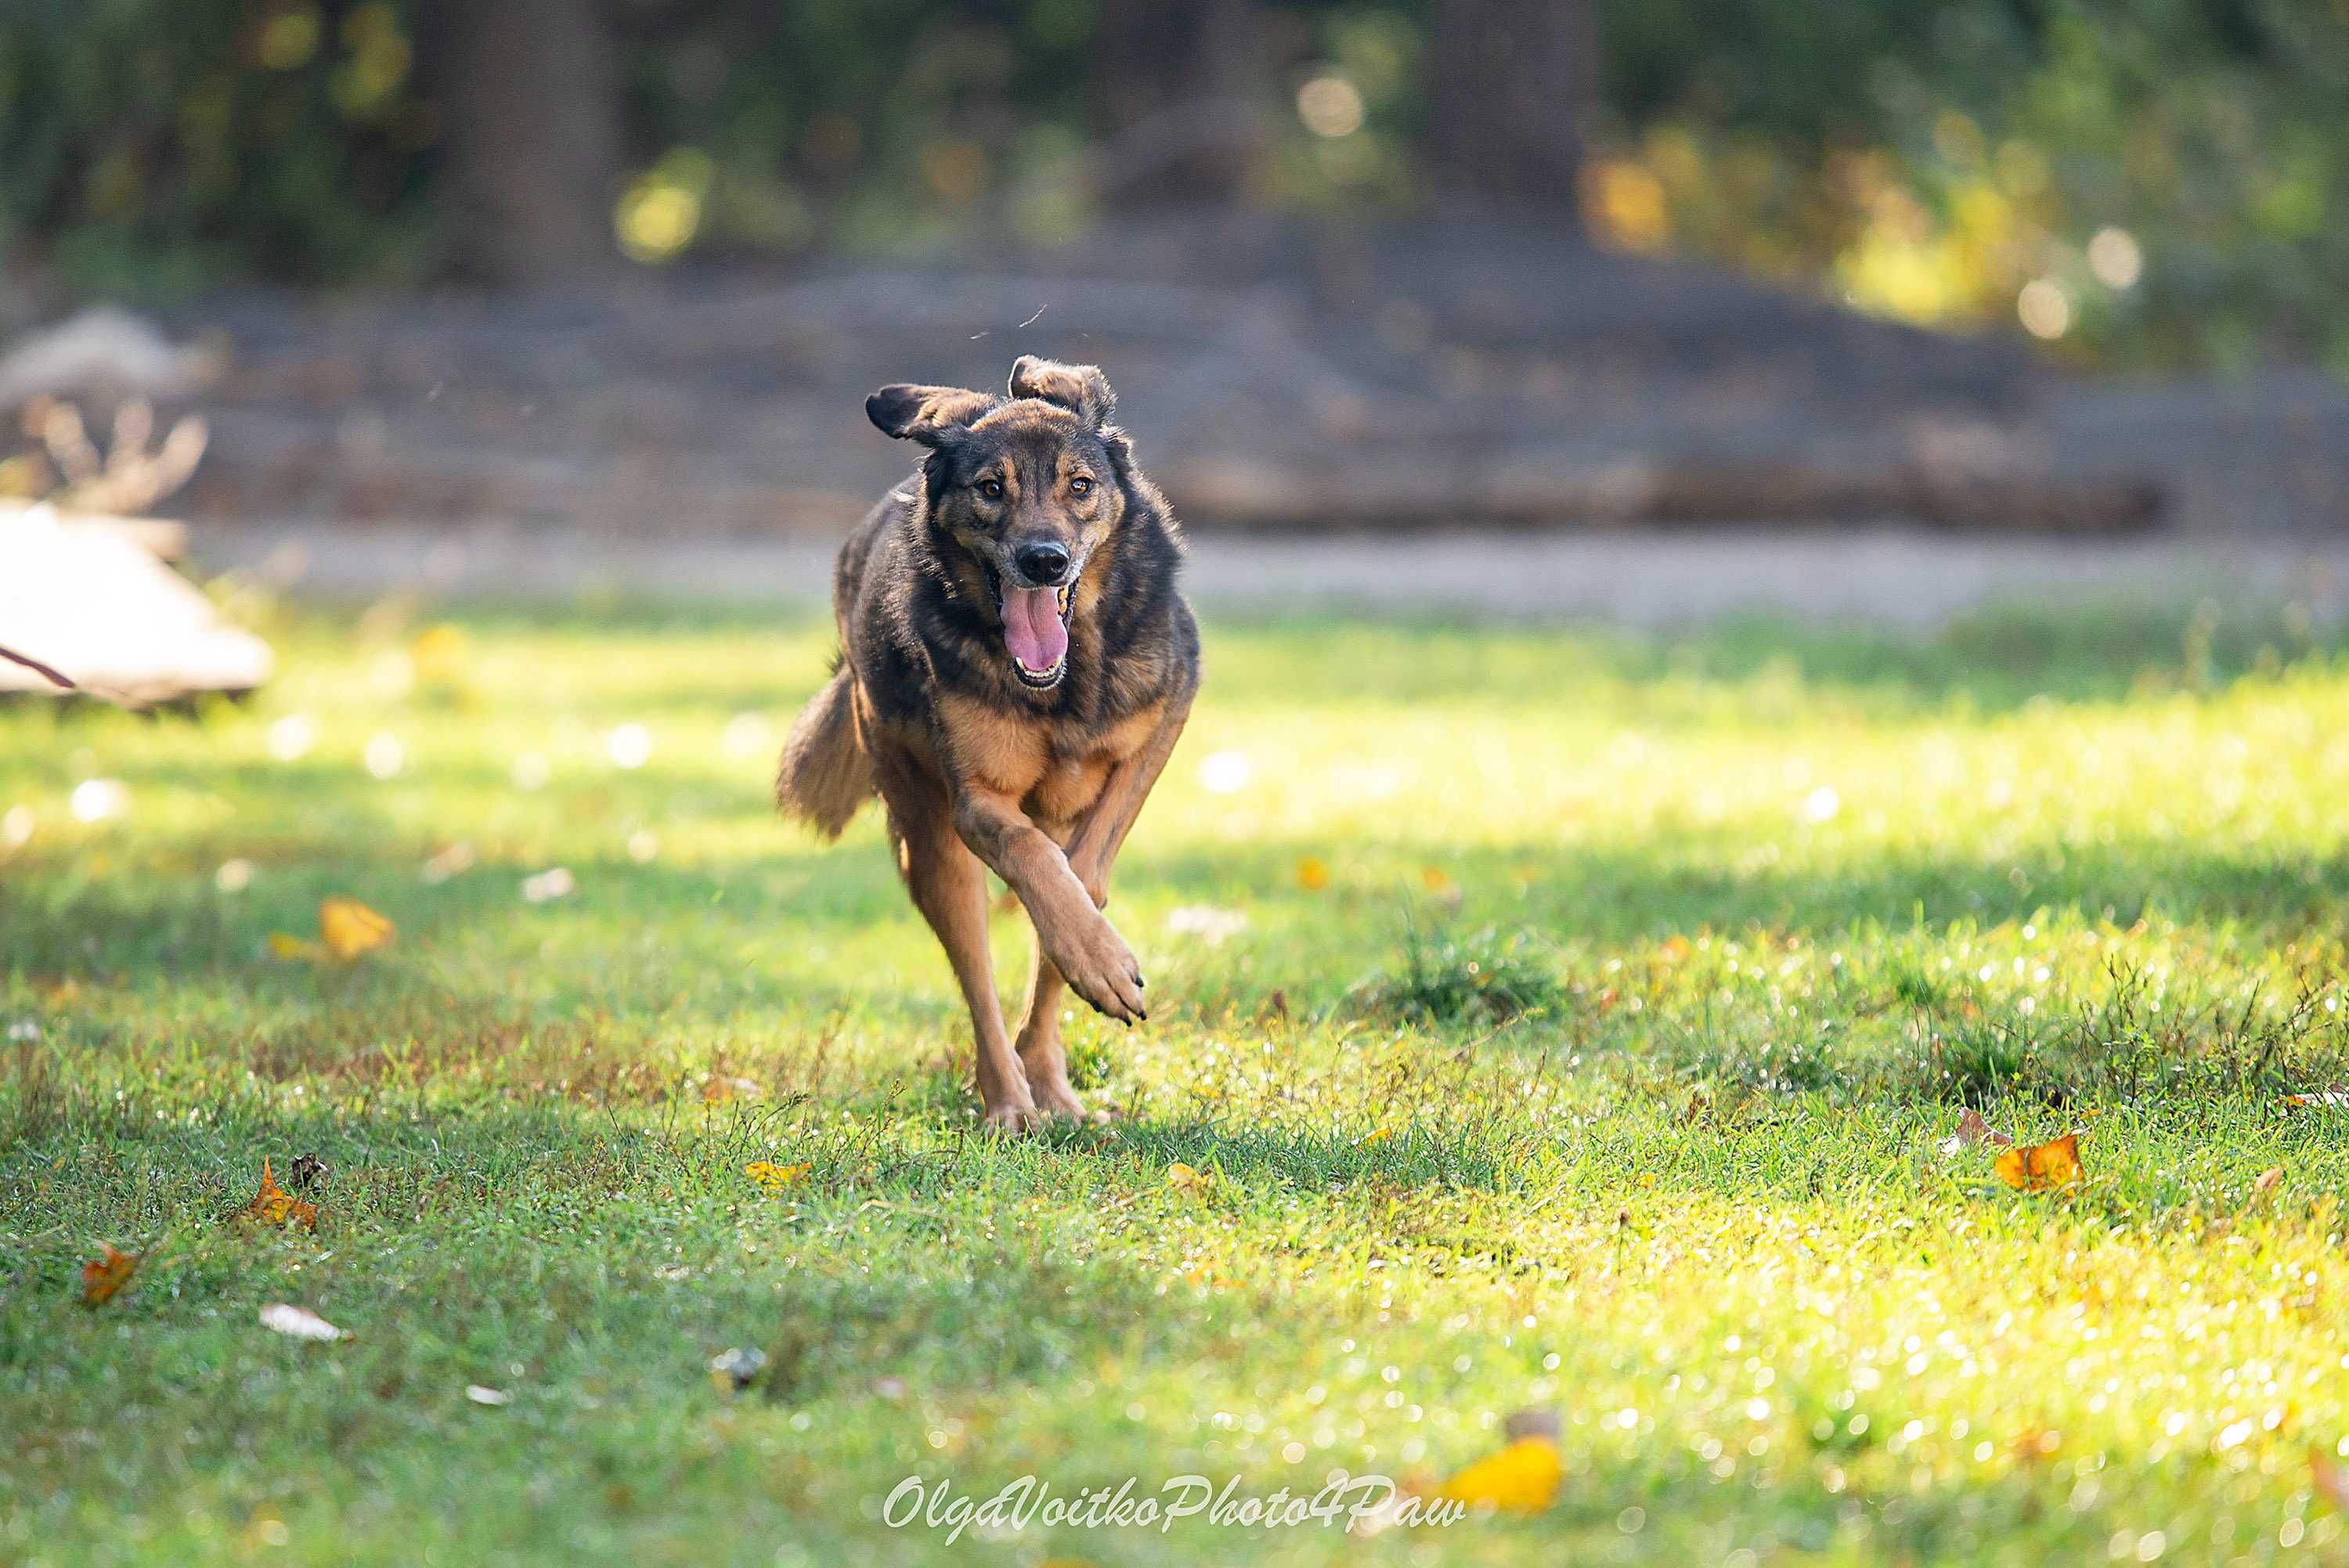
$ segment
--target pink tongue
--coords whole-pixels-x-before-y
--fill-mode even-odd
[[[1067,632],[1058,614],[1055,592],[1048,588],[1007,588],[1002,603],[1006,646],[1015,659],[1031,672],[1041,675],[1054,667],[1067,650]]]

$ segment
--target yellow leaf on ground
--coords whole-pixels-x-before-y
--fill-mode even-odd
[[[1529,1514],[1547,1509],[1554,1500],[1565,1471],[1557,1441],[1558,1429],[1556,1415],[1547,1411],[1521,1411],[1511,1417],[1506,1429],[1513,1440],[1496,1453],[1464,1467],[1434,1491],[1433,1497],[1472,1506],[1484,1505],[1504,1512]]]
[[[744,1174],[771,1192],[778,1191],[785,1187],[804,1180],[812,1171],[812,1165],[806,1162],[781,1165],[762,1161],[753,1162],[745,1167]]]
[[[295,1199],[283,1190],[274,1180],[268,1159],[264,1156],[264,1165],[256,1194],[249,1203],[232,1216],[233,1220],[244,1221],[281,1227],[297,1223],[315,1232],[319,1212],[315,1204]]]
[[[428,686],[448,686],[455,684],[463,674],[469,650],[467,634],[458,626],[443,624],[427,627],[412,640],[409,657],[418,681]]]
[[[2000,1178],[2017,1190],[2038,1191],[2078,1184],[2085,1180],[2085,1169],[2077,1154],[2077,1133],[2069,1133],[2042,1145],[2011,1148],[1998,1157],[1993,1168]]]
[[[1206,1190],[1212,1182],[1211,1174],[1185,1163],[1177,1161],[1170,1165],[1166,1171],[1166,1184],[1176,1191],[1195,1192]]]
[[[354,898],[335,895],[321,902],[318,913],[320,934],[326,950],[337,959],[349,961],[390,944],[397,931],[390,920]]]
[[[122,1253],[110,1243],[101,1242],[101,1256],[85,1263],[81,1267],[82,1300],[86,1306],[96,1307],[112,1298],[133,1275],[142,1261],[140,1255]]]
[[[324,949],[316,943],[283,932],[274,932],[267,938],[268,949],[273,957],[288,961],[314,960],[325,956]]]

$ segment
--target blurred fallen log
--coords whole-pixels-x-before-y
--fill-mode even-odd
[[[0,646],[0,658],[35,672],[60,688],[68,690],[75,689],[77,683],[45,663],[5,646]]]
[[[144,548],[137,532],[106,519],[96,525],[79,523],[47,506],[0,514],[0,691],[52,695],[72,690],[132,707],[150,707],[206,694],[240,694],[255,688],[274,671],[274,654],[262,639],[226,622],[204,594]]]

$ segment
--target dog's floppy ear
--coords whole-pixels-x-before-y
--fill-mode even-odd
[[[1072,366],[1025,355],[1014,363],[1008,386],[1014,398],[1036,398],[1060,406],[1077,414],[1087,426],[1097,430],[1106,427],[1113,418],[1117,400],[1103,373],[1094,365]]]
[[[925,385],[894,384],[883,387],[867,399],[864,409],[873,424],[885,434],[935,448],[1001,403],[993,395],[965,389]]]

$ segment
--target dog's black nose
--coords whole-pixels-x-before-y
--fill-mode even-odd
[[[1060,544],[1048,542],[1024,543],[1015,552],[1015,562],[1021,573],[1030,583],[1040,585],[1058,586],[1066,575],[1071,562],[1070,552]]]

